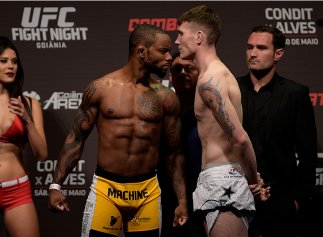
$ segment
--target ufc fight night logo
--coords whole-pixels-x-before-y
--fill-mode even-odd
[[[48,48],[68,48],[65,41],[82,40],[87,40],[87,35],[88,27],[73,27],[75,22],[69,22],[66,20],[68,15],[76,12],[76,9],[73,7],[35,7],[33,8],[29,7],[25,7],[23,11],[21,24],[22,28],[12,28],[12,37],[14,41],[20,40],[21,41],[36,41],[36,47],[41,49]],[[54,24],[58,26],[54,28],[47,27]]]

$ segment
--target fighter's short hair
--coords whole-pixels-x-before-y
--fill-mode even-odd
[[[134,50],[139,44],[143,44],[146,48],[150,48],[152,44],[153,44],[157,41],[157,37],[155,36],[159,33],[162,34],[166,34],[166,32],[160,28],[154,25],[147,24],[143,24],[136,27],[131,34],[129,38],[129,56],[133,54]]]
[[[201,6],[195,7],[184,13],[177,19],[178,25],[180,25],[184,22],[187,22],[195,24],[191,30],[195,31],[195,32],[199,30],[200,27],[202,27],[202,31],[206,34],[207,38],[208,45],[213,45],[215,46],[221,34],[221,23],[220,18],[213,10],[204,5]]]

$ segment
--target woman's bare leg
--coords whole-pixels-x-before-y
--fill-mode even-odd
[[[38,219],[35,207],[33,203],[27,203],[8,210],[4,212],[4,220],[9,233],[11,237],[38,237],[40,236],[39,232],[39,228]]]

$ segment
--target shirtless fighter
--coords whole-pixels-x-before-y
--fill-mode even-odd
[[[118,236],[123,222],[123,228],[126,236],[159,236],[161,220],[160,203],[160,192],[155,169],[159,160],[158,149],[161,141],[167,149],[167,163],[179,204],[175,211],[174,226],[184,224],[188,220],[184,181],[184,157],[179,149],[180,139],[179,101],[174,92],[166,87],[149,87],[150,73],[154,73],[161,77],[165,76],[172,58],[170,54],[171,46],[171,39],[163,30],[155,26],[144,24],[136,28],[132,33],[129,40],[129,59],[127,64],[122,68],[90,83],[84,92],[82,102],[76,113],[73,126],[59,156],[53,182],[50,187],[49,208],[53,211],[69,210],[66,198],[58,190],[67,176],[77,164],[83,150],[85,141],[96,124],[99,138],[98,143],[97,166],[84,212],[82,228],[82,236]]]
[[[202,213],[205,217],[205,228],[208,236],[248,236],[248,224],[252,217],[252,212],[255,211],[254,197],[261,197],[261,191],[265,192],[264,199],[269,197],[269,190],[261,190],[261,185],[257,178],[256,159],[251,143],[241,124],[242,116],[241,97],[239,88],[235,78],[228,69],[220,60],[216,53],[216,43],[221,33],[221,24],[218,15],[206,6],[200,6],[190,10],[179,17],[178,22],[179,26],[178,37],[175,42],[178,46],[181,58],[187,60],[191,59],[199,70],[194,106],[195,110],[195,115],[198,121],[198,131],[202,146],[202,170],[200,174],[196,189],[193,194],[194,211]],[[248,183],[251,185],[249,190]]]

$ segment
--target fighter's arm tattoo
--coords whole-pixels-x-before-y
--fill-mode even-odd
[[[181,144],[181,139],[180,135],[181,129],[181,123],[179,118],[179,114],[180,106],[179,101],[176,95],[171,91],[167,88],[165,91],[160,93],[164,106],[166,113],[164,120],[164,139],[168,154],[166,157],[166,161],[168,173],[172,180],[174,189],[178,200],[185,199],[186,201],[185,171],[185,158],[182,151]]]
[[[232,138],[232,133],[235,129],[235,128],[234,124],[230,121],[229,115],[225,108],[226,101],[223,101],[223,99],[220,92],[221,92],[222,88],[219,91],[217,88],[220,82],[220,78],[216,85],[211,84],[212,78],[212,76],[209,81],[205,82],[202,81],[199,87],[198,91],[203,102],[212,112],[216,120],[219,124],[225,133],[229,142]]]
[[[84,146],[84,142],[92,130],[96,122],[97,116],[97,109],[92,106],[92,98],[97,89],[95,81],[88,85],[83,94],[82,102],[76,112],[73,125],[71,130],[69,134],[66,139],[62,149],[59,155],[53,180],[53,184],[54,183],[62,184],[67,176],[71,171],[77,164],[80,158],[83,151]]]

